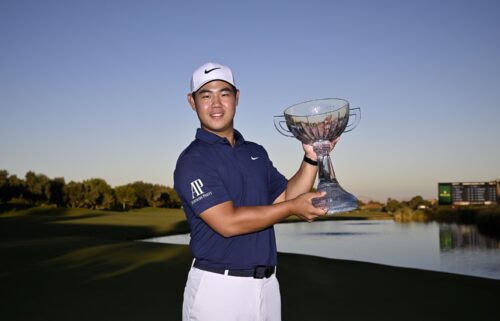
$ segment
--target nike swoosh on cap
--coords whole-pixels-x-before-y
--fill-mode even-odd
[[[255,157],[251,156],[252,161],[253,160],[256,160],[260,157]]]
[[[217,67],[207,70],[205,68],[204,73],[207,74],[215,70],[220,69],[222,69],[220,67]]]

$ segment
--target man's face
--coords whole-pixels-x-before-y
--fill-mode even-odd
[[[208,83],[203,86],[197,91],[195,97],[191,94],[188,95],[188,100],[192,108],[196,112],[201,123],[201,127],[206,130],[220,135],[225,136],[224,134],[233,129],[233,120],[238,102],[239,98],[239,91],[234,92],[231,85],[223,81],[216,80]]]

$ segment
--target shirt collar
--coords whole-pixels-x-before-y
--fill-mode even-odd
[[[198,128],[196,134],[196,138],[205,142],[212,144],[221,143],[225,143],[229,144],[228,140],[224,137],[221,137],[213,133],[207,131],[201,128]],[[235,146],[242,145],[245,141],[245,140],[241,133],[235,129],[234,130],[235,142]]]

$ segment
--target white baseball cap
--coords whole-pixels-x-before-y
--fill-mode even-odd
[[[191,92],[195,92],[204,85],[209,82],[216,80],[221,80],[226,82],[230,84],[235,87],[235,83],[233,75],[231,69],[227,66],[212,62],[208,62],[200,67],[194,71],[191,80]]]

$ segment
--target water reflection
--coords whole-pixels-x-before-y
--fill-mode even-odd
[[[313,255],[325,257],[370,262],[398,266],[411,267],[434,270],[438,270],[440,266],[439,235],[437,224],[421,224],[415,223],[399,224],[389,220],[381,221],[327,221],[308,223],[279,224],[275,226],[277,238],[278,251],[285,252]]]
[[[455,273],[472,275],[500,279],[500,242],[480,234],[475,226],[469,226],[453,224],[442,224],[439,229],[441,256],[441,270]]]
[[[441,225],[439,230],[440,236],[440,247],[442,251],[445,251],[458,248],[465,249],[500,249],[500,242],[484,236],[480,234],[475,226],[470,226],[451,224],[453,225],[445,225]]]
[[[346,222],[345,225],[378,225],[382,224],[382,221],[354,221],[350,222]]]
[[[474,226],[467,226],[454,224],[422,223],[412,222],[402,223],[386,220],[380,221],[332,221],[308,223],[280,224],[275,226],[279,251],[320,256],[331,258],[354,260],[398,266],[424,269],[500,279],[500,242],[491,239],[480,234]]]
[[[356,232],[358,233],[350,232],[312,232],[308,233],[303,233],[303,235],[318,236],[349,236],[360,235],[377,234],[375,233],[368,233]]]
[[[334,258],[377,263],[470,275],[491,278],[500,279],[500,242],[485,237],[479,233],[475,227],[452,224],[424,223],[399,223],[388,220],[379,221],[326,221],[310,223],[288,223],[275,225],[277,239],[278,251]],[[189,234],[151,239],[156,242],[189,244]]]

